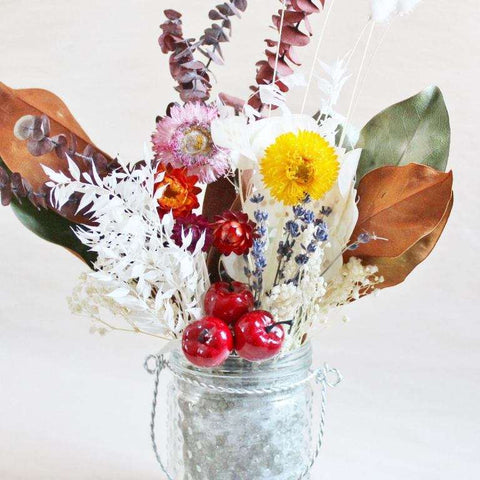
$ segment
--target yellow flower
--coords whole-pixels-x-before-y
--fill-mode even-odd
[[[297,133],[286,133],[276,138],[275,142],[266,149],[265,154],[261,162],[260,169],[265,186],[269,189],[273,197],[287,205],[295,205],[302,201],[306,194],[316,200],[322,198],[333,186],[338,176],[339,165],[338,158],[333,147],[322,137],[317,133],[302,130]]]

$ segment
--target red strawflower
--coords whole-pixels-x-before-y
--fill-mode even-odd
[[[172,233],[172,238],[179,247],[183,245],[182,233],[185,238],[190,232],[192,236],[192,240],[187,250],[193,253],[203,233],[205,236],[205,240],[202,249],[203,251],[207,251],[213,242],[213,237],[210,224],[205,216],[201,215],[190,214],[184,217],[177,218]]]
[[[225,211],[221,216],[215,216],[215,221],[212,225],[213,229],[214,245],[220,252],[228,256],[232,253],[239,255],[246,254],[253,245],[253,241],[256,236],[254,232],[255,224],[249,220],[248,215],[242,212]]]
[[[199,177],[193,176],[187,176],[186,168],[175,169],[169,166],[165,169],[161,165],[158,170],[166,172],[163,180],[155,185],[155,189],[166,186],[162,196],[158,201],[158,212],[160,217],[172,210],[173,217],[178,218],[190,214],[196,208],[200,206],[196,195],[202,191],[196,184]]]

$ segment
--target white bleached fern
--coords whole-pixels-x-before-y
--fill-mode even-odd
[[[193,253],[187,250],[192,240],[191,234],[184,237],[182,246],[177,246],[171,237],[175,219],[169,213],[160,218],[157,212],[157,200],[163,194],[160,188],[155,193],[155,182],[160,180],[149,162],[124,165],[121,169],[101,178],[92,165],[92,175],[80,171],[73,161],[69,161],[70,178],[64,174],[44,167],[45,171],[51,180],[52,201],[59,208],[67,202],[71,195],[77,192],[83,195],[78,211],[85,209],[95,222],[92,226],[77,229],[76,233],[80,241],[98,255],[95,265],[95,271],[89,274],[87,291],[97,291],[107,295],[114,301],[97,305],[96,312],[109,309],[111,313],[124,317],[134,330],[174,338],[178,336],[186,325],[202,313],[198,302],[209,285],[208,274],[202,249],[205,238],[199,240]],[[77,295],[75,302],[76,313],[90,313],[96,296],[85,298],[85,309]]]
[[[350,76],[348,73],[348,66],[347,57],[341,59],[337,59],[334,63],[330,64],[320,61],[319,63],[325,75],[318,77],[318,87],[323,95],[321,106],[321,112],[328,115],[336,115],[334,107],[335,107],[340,97],[342,90]]]

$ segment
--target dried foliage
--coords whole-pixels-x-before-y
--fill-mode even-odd
[[[387,166],[372,171],[363,178],[358,188],[358,201],[359,218],[351,238],[355,238],[363,232],[373,233],[389,241],[368,242],[352,252],[353,256],[370,256],[393,257],[400,255],[435,228],[442,218],[451,199],[453,176],[451,172],[447,173],[440,172],[430,167],[412,163],[402,167]]]
[[[52,243],[62,246],[81,259],[92,268],[97,256],[92,252],[79,240],[73,229],[79,225],[59,214],[59,210],[54,207],[51,202],[51,189],[45,185],[38,191],[34,191],[27,180],[22,177],[18,172],[12,173],[0,157],[0,193],[1,201],[4,206],[10,205],[15,215],[24,226],[41,238]],[[71,198],[66,204],[66,210],[73,207]],[[72,198],[78,198],[75,194]]]
[[[42,89],[12,89],[0,83],[0,155],[10,170],[19,172],[32,186],[34,190],[38,190],[47,179],[41,165],[45,165],[57,170],[65,170],[67,166],[66,160],[53,151],[48,141],[38,144],[39,140],[45,136],[44,129],[48,127],[52,137],[62,134],[68,138],[70,142],[75,142],[75,152],[83,152],[88,145],[93,145],[89,137],[78,123],[62,100],[52,93]],[[19,119],[24,117],[38,117],[35,124],[27,121],[18,123]],[[35,159],[29,149],[29,143],[31,151],[38,153],[48,150],[41,158]],[[31,143],[22,139],[28,136],[28,128],[32,128]],[[46,116],[49,120],[41,120],[42,115]],[[109,161],[111,160],[106,154],[102,153]],[[100,152],[96,147],[95,151]]]
[[[360,258],[365,264],[377,266],[379,270],[378,274],[384,277],[385,281],[380,285],[382,289],[402,282],[411,271],[429,255],[442,233],[449,216],[453,202],[452,185],[453,179],[452,172],[444,173],[427,166],[413,163],[403,166],[386,166],[372,171],[361,180],[358,189],[359,201],[358,205],[359,215],[358,221],[352,236],[353,240],[363,232],[374,233],[388,241],[375,241],[364,244],[344,255],[345,260],[353,256]]]
[[[48,201],[49,188],[44,185],[48,179],[43,170],[42,165],[61,171],[68,171],[67,156],[73,160],[81,171],[90,172],[93,163],[100,175],[105,175],[118,167],[118,162],[94,147],[89,137],[75,119],[62,100],[52,93],[42,89],[26,89],[14,90],[0,83],[0,155],[9,171],[7,177],[13,178],[14,184],[6,180],[6,170],[2,175],[2,196],[4,203],[12,195],[25,193],[34,206],[52,209]],[[75,215],[80,198],[73,196],[59,214],[73,221],[87,221],[84,217]]]
[[[24,178],[19,172],[11,172],[2,159],[0,157],[0,194],[1,204],[8,207],[15,198],[20,204],[27,199],[36,209],[44,208],[42,209],[53,208],[49,199],[50,195],[50,189],[44,184],[37,190],[33,189],[29,181]]]
[[[433,231],[419,240],[402,254],[396,257],[363,257],[362,260],[364,264],[378,267],[378,274],[384,279],[378,286],[378,288],[385,288],[394,286],[402,283],[413,270],[417,266],[428,257],[436,245],[445,228],[453,206],[453,194],[442,219]]]
[[[31,187],[22,177],[18,172],[10,174],[5,168],[0,165],[0,194],[1,204],[4,206],[9,206],[14,196],[17,200],[21,201],[31,194]],[[42,196],[42,200],[37,201],[35,197],[32,197],[32,203],[35,202],[42,206],[45,205],[45,200],[46,196]]]
[[[267,48],[265,52],[267,58],[257,63],[256,85],[251,87],[252,95],[247,103],[260,112],[265,106],[259,95],[259,86],[275,83],[282,92],[288,91],[288,86],[280,79],[293,73],[293,66],[301,65],[295,53],[295,47],[301,47],[309,44],[312,31],[308,18],[311,14],[319,12],[320,8],[311,0],[283,0],[284,8],[279,10],[272,18],[273,28],[278,32],[278,36],[274,40],[266,39]],[[318,0],[323,8],[325,0]]]
[[[163,53],[170,53],[170,71],[173,78],[178,84],[175,88],[184,102],[193,101],[205,101],[209,99],[212,86],[210,82],[209,69],[211,62],[223,65],[223,55],[221,47],[222,43],[229,41],[232,26],[230,17],[235,16],[240,17],[247,7],[247,0],[231,0],[218,5],[209,12],[209,18],[215,22],[204,31],[203,35],[197,40],[193,38],[185,38],[182,25],[181,14],[174,10],[169,9],[164,11],[167,21],[160,26],[162,33],[158,41]],[[208,59],[206,63],[195,58],[196,51],[202,54]]]
[[[125,317],[132,327],[142,331],[174,338],[178,336],[186,325],[201,316],[200,302],[208,286],[208,279],[202,250],[207,236],[197,239],[194,248],[190,248],[194,240],[192,232],[181,236],[180,243],[174,236],[175,220],[171,212],[161,216],[157,213],[158,201],[165,189],[156,187],[156,183],[164,179],[157,173],[154,162],[129,163],[101,179],[94,169],[92,175],[82,173],[74,163],[70,161],[68,174],[45,168],[51,180],[53,202],[60,207],[69,200],[74,192],[82,195],[81,208],[87,208],[96,222],[89,228],[75,228],[76,235],[89,250],[97,255],[95,266],[97,272],[91,275],[90,294],[84,290],[82,305],[78,305],[77,313],[92,314],[91,307],[104,307],[101,297],[113,298],[115,304],[110,307],[111,312]]]
[[[65,162],[71,161],[75,163],[79,171],[93,174],[93,165],[101,178],[119,168],[118,160],[110,159],[91,145],[87,144],[81,153],[77,150],[79,144],[75,135],[69,134],[70,139],[63,133],[51,137],[50,119],[45,115],[38,116],[26,115],[18,120],[15,126],[14,132],[17,139],[26,141],[27,149],[32,156],[39,157],[53,153],[61,160]],[[57,213],[67,218],[82,223],[89,223],[89,217],[79,215],[78,208],[82,196],[77,194],[72,196]],[[48,202],[48,195],[45,199],[45,194],[49,189],[44,183],[40,188],[40,194],[36,194],[29,185],[29,197],[35,205],[35,198],[41,198],[44,208],[55,209]]]

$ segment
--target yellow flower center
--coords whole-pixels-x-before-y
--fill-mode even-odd
[[[325,139],[315,132],[305,131],[300,131],[296,133],[286,133],[276,138],[275,142],[266,149],[265,154],[260,163],[260,169],[265,186],[269,189],[274,198],[288,205],[294,205],[302,201],[306,194],[316,200],[320,199],[332,188],[338,177],[339,163],[335,150]]]
[[[192,156],[202,154],[208,154],[211,149],[211,137],[210,133],[206,130],[198,126],[194,126],[196,127],[191,127],[186,130],[182,139],[182,150],[187,154]]]
[[[293,181],[300,185],[306,186],[310,183],[314,175],[313,165],[307,160],[302,158],[298,161],[301,163],[295,162],[290,162],[286,170],[286,175],[288,179]]]

